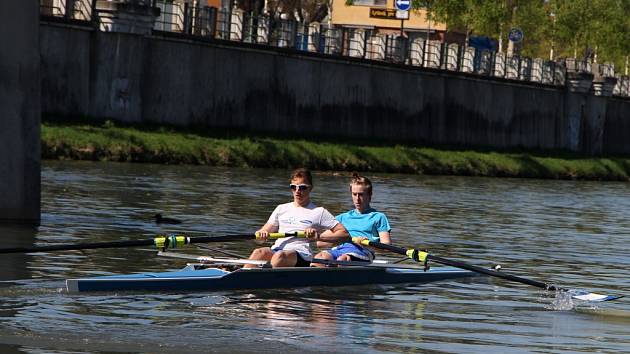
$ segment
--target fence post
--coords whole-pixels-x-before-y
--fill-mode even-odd
[[[213,7],[208,7],[208,12],[209,22],[209,35],[211,38],[215,38],[216,33],[217,19],[218,15],[217,8]]]
[[[401,60],[402,64],[405,64],[407,61],[409,40],[408,36],[407,38],[406,38],[402,36],[401,37]]]
[[[298,33],[297,29],[298,25],[298,21],[294,19],[295,20],[292,20],[288,23],[291,23],[291,37],[292,43],[290,43],[290,47],[292,47],[296,49],[300,49],[298,48],[297,39],[297,33]]]
[[[426,61],[428,58],[427,51],[427,43],[428,41],[429,40],[425,39],[422,44],[423,48],[421,62],[422,67],[426,67]]]
[[[232,34],[232,17],[233,7],[234,1],[230,1],[229,4],[227,20],[227,40],[231,40]]]
[[[348,28],[342,28],[341,35],[341,42],[340,47],[337,54],[341,55],[345,55],[344,54],[346,47],[346,42],[349,37]]]
[[[506,55],[504,60],[503,61],[503,76],[504,78],[507,77],[507,55]]]
[[[74,4],[75,0],[66,0],[65,7],[64,11],[65,9],[64,17],[67,19],[73,19],[74,17]]]
[[[193,20],[191,24],[191,33],[195,34],[196,35],[200,35],[201,33],[200,17],[200,6],[199,2],[195,2],[195,4],[193,8],[193,16],[192,18]]]
[[[183,14],[184,18],[183,19],[183,31],[181,31],[185,34],[189,34],[190,24],[190,18],[189,7],[189,3],[185,2],[187,3],[184,3]]]
[[[365,59],[367,55],[368,43],[368,37],[371,37],[371,30],[366,30],[364,31],[363,42],[363,53],[362,57]]]
[[[241,30],[240,38],[240,42],[244,42],[247,34],[248,21],[247,20],[247,14],[244,10],[241,14],[241,25],[240,32]]]
[[[96,8],[96,4],[97,0],[92,0],[91,5],[91,20],[94,27],[98,28],[98,24],[99,20],[98,19],[98,14]]]

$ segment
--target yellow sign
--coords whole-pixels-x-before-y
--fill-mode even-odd
[[[369,16],[370,18],[389,19],[397,19],[396,14],[396,10],[394,9],[372,8],[370,8]]]

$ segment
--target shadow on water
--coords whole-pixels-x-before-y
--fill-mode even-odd
[[[0,224],[0,233],[2,240],[2,248],[21,247],[32,247],[35,241],[37,233],[37,227],[22,225],[12,225]],[[30,273],[26,265],[30,257],[29,255],[17,253],[15,254],[4,254],[0,256],[0,280],[23,279],[30,277]]]

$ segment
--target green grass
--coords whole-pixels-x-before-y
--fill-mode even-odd
[[[395,145],[388,146],[385,142],[369,143],[358,141],[340,143],[333,140],[311,141],[283,136],[271,136],[234,131],[185,130],[166,127],[117,125],[109,121],[102,124],[86,124],[78,122],[43,122],[42,127],[42,158],[47,159],[61,159],[179,164],[192,164],[222,166],[287,168],[303,166],[318,170],[336,170],[409,173],[419,174],[572,179],[629,181],[630,172],[630,158],[592,158],[564,152],[517,151],[513,152],[498,152],[486,149],[474,150]]]

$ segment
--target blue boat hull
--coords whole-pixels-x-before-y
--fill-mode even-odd
[[[455,268],[437,268],[426,271],[414,268],[376,267],[303,268],[266,268],[242,269],[230,272],[215,268],[199,269],[190,266],[178,271],[168,272],[132,274],[106,276],[78,279],[67,279],[66,284],[69,292],[113,291],[212,291],[240,289],[288,288],[314,286],[343,286],[377,284],[423,283],[476,276],[476,273]]]

